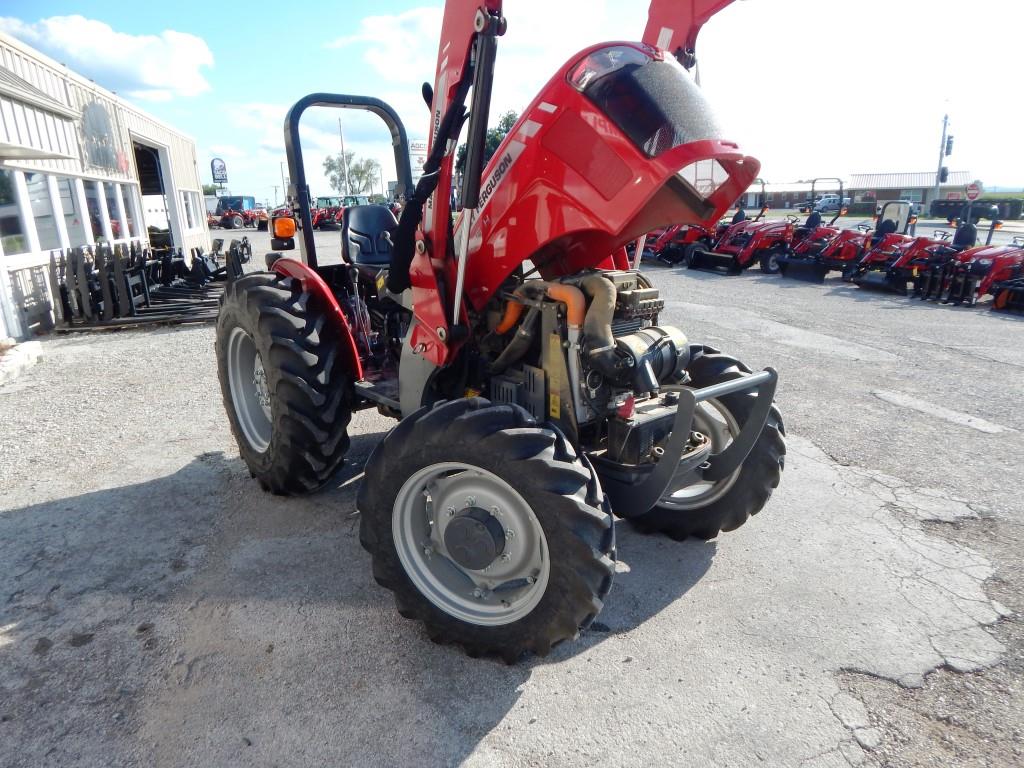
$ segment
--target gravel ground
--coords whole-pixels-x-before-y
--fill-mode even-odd
[[[1012,766],[1024,762],[1024,655],[1019,458],[1024,452],[1022,319],[979,309],[955,309],[865,292],[831,279],[822,287],[753,274],[735,278],[651,267],[668,303],[663,320],[758,367],[777,367],[790,448],[783,484],[760,516],[718,541],[677,543],[619,528],[620,571],[604,612],[591,630],[551,655],[509,667],[431,644],[419,627],[398,617],[388,594],[374,583],[357,537],[354,497],[363,461],[392,422],[364,411],[353,420],[350,460],[330,489],[306,499],[279,499],[259,492],[239,459],[219,400],[211,327],[87,334],[46,340],[43,361],[0,391],[0,764],[13,766],[204,765],[771,765]]]

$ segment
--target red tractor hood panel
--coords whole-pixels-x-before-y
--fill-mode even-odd
[[[718,137],[703,138],[669,148],[652,157],[643,151],[582,92],[570,83],[570,75],[596,51],[623,46],[634,48],[655,61],[662,61],[664,53],[639,43],[606,43],[586,49],[564,65],[526,109],[484,170],[479,204],[471,232],[465,283],[469,302],[479,311],[492,297],[504,280],[524,261],[531,260],[547,280],[596,266],[627,243],[659,227],[678,224],[714,224],[758,175],[760,162],[743,154],[735,143]],[[695,110],[709,110],[697,87],[682,83],[676,96]],[[457,231],[464,225],[460,215]]]

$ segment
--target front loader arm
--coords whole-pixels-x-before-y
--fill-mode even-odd
[[[475,24],[478,11],[500,18],[502,0],[448,0],[445,5],[431,105],[431,124],[428,143],[428,160],[423,173],[437,173],[436,187],[426,201],[421,225],[416,237],[416,251],[411,263],[410,276],[417,324],[410,339],[412,346],[435,365],[447,363],[452,341],[445,305],[453,301],[453,285],[447,285],[444,280],[452,248],[450,229],[453,170],[458,131],[462,124],[463,105],[470,76],[471,53],[477,31]],[[458,114],[445,119],[451,109],[457,110]],[[442,136],[444,125],[454,129]]]
[[[703,25],[716,13],[731,3],[734,0],[651,0],[648,15],[648,21],[643,37],[643,42],[665,50],[673,54],[682,65],[688,69],[696,63],[695,47],[698,34]]]

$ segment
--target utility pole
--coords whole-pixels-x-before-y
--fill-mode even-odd
[[[288,189],[284,169],[284,160],[279,163],[280,167],[281,180],[282,184],[281,185],[284,196],[287,198],[288,194]]]
[[[381,186],[381,193],[386,199],[386,195],[383,176],[382,165],[378,165],[378,168]]]
[[[946,152],[947,136],[947,132],[949,119],[948,114],[944,114],[943,125],[935,182],[933,197],[933,201],[939,200],[940,190],[940,177]]]
[[[277,190],[279,189],[278,185],[272,185],[272,187],[275,191],[274,197],[275,205],[276,205],[278,199],[277,196]]]
[[[345,152],[344,138],[341,119],[339,116],[338,122],[341,150],[341,156],[344,173],[345,195],[350,194],[349,172],[347,159]]]

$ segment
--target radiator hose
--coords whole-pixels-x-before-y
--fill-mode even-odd
[[[607,378],[614,381],[620,378],[619,359],[616,353],[616,344],[611,327],[615,309],[617,292],[613,283],[599,274],[590,274],[580,282],[580,287],[591,300],[590,306],[586,313],[583,325],[584,338],[590,360],[595,368]]]

